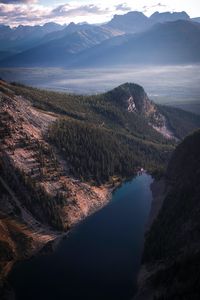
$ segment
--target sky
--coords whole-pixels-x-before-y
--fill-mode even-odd
[[[192,17],[200,17],[200,0],[124,0],[108,0],[104,1],[96,0],[60,0],[56,1],[50,0],[0,0],[0,23],[12,26],[25,25],[32,25],[39,24],[41,25],[48,22],[54,22],[62,24],[67,24],[71,22],[76,22],[101,23],[109,21],[115,14],[124,14],[130,11],[138,10],[149,16],[156,11],[162,12],[169,11],[185,11]]]

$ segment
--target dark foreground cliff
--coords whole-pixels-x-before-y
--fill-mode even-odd
[[[155,221],[146,235],[146,239],[141,269],[138,280],[139,290],[135,299],[155,299],[159,300],[164,299],[190,299],[192,300],[199,299],[200,293],[200,219],[199,221],[200,210],[200,129],[186,138],[177,148],[172,156],[167,170],[165,182],[166,186],[162,193],[165,197],[162,207]]]

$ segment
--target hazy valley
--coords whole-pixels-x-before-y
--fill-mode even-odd
[[[110,68],[75,69],[53,68],[47,68],[43,69],[39,68],[6,68],[8,69],[0,68],[0,77],[1,77],[8,81],[17,82],[28,85],[62,92],[66,92],[82,94],[92,94],[105,92],[124,82],[136,82],[141,85],[144,86],[149,95],[156,103],[172,105],[197,113],[200,113],[200,107],[199,96],[200,90],[199,86],[200,76],[199,65],[177,66],[142,66],[130,65],[129,67],[125,66]]]

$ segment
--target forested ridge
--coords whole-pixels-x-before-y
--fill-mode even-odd
[[[142,115],[129,113],[127,108],[124,104],[124,99],[130,97],[129,85],[136,91],[142,89],[139,85],[125,84],[105,94],[93,95],[89,96],[72,94],[53,92],[14,84],[11,89],[17,94],[21,95],[30,100],[35,107],[57,113],[63,116],[67,116],[79,120],[86,121],[98,126],[103,126],[106,128],[113,129],[124,134],[129,134],[129,133],[138,138],[150,140],[157,143],[171,144],[160,134],[153,129]]]
[[[74,95],[44,91],[23,86],[13,85],[13,90],[19,94],[29,99],[37,108],[42,109],[49,110],[60,115],[60,119],[50,128],[48,137],[54,145],[58,146],[60,150],[69,164],[71,173],[76,177],[88,181],[92,180],[99,184],[108,181],[112,176],[127,177],[134,175],[137,167],[144,167],[150,171],[161,170],[165,167],[167,161],[174,146],[174,142],[166,140],[164,137],[153,129],[143,115],[129,113],[125,105],[124,101],[129,95],[129,83],[102,95],[88,96]],[[142,88],[137,85],[130,85],[136,94],[144,93]]]
[[[83,180],[89,181],[93,181],[99,184],[108,180],[113,176],[126,177],[133,175],[138,167],[143,167],[150,172],[159,172],[164,170],[172,152],[176,144],[174,140],[169,140],[152,128],[149,124],[149,120],[145,115],[145,110],[151,109],[151,103],[142,87],[136,84],[127,83],[103,94],[87,96],[46,91],[13,83],[12,88],[13,92],[23,96],[31,101],[32,105],[39,109],[46,110],[56,113],[59,117],[58,121],[49,129],[48,137],[53,144],[59,148],[69,165],[69,169],[72,175]],[[184,111],[172,108],[158,106],[158,111],[161,111],[166,117],[170,127],[178,138],[182,138],[189,132],[200,126],[200,118]],[[133,97],[137,106],[137,113],[129,113],[127,106],[127,101],[130,96]]]
[[[159,162],[161,168],[167,160],[170,153],[169,148],[165,146],[144,143],[132,138],[118,134],[114,131],[94,126],[90,124],[75,120],[63,119],[56,122],[49,130],[49,138],[62,152],[69,164],[71,173],[76,177],[81,178],[87,181],[93,180],[98,183],[109,181],[111,176],[116,175],[124,178],[135,174],[139,166],[143,166],[152,171],[157,168],[156,164]],[[146,160],[147,156],[150,160]]]

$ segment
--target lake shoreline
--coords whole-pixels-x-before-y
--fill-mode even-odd
[[[19,270],[23,269],[23,265],[31,265],[36,261],[48,261],[49,257],[53,257],[57,255],[58,255],[59,251],[62,251],[63,245],[70,245],[70,240],[76,239],[77,234],[82,230],[81,228],[87,227],[89,223],[95,222],[92,220],[99,220],[99,224],[97,229],[92,229],[92,232],[94,232],[95,238],[95,240],[92,239],[91,242],[94,241],[92,242],[98,243],[98,231],[101,227],[104,228],[105,226],[104,222],[99,219],[101,215],[107,214],[110,220],[111,213],[116,215],[115,211],[118,206],[122,207],[118,213],[123,216],[123,211],[127,212],[124,216],[125,217],[123,223],[128,225],[127,221],[129,218],[134,225],[134,212],[135,212],[138,219],[138,215],[137,210],[141,211],[143,217],[141,218],[147,217],[147,213],[143,211],[143,206],[145,202],[148,202],[149,189],[150,186],[148,187],[150,180],[152,180],[146,173],[141,176],[134,177],[132,181],[130,181],[130,179],[123,185],[124,181],[119,184],[113,188],[111,190],[111,195],[115,194],[114,195],[113,201],[114,201],[112,205],[104,205],[106,209],[99,209],[99,211],[96,215],[92,213],[91,217],[84,219],[82,223],[81,220],[77,225],[73,226],[73,228],[64,235],[66,235],[72,232],[69,236],[69,238],[61,237],[61,236],[53,242],[51,242],[51,245],[48,245],[46,249],[45,249],[34,258],[24,262],[17,266],[17,269],[15,269],[14,273],[19,272]],[[141,240],[138,235],[142,234],[143,230],[143,224],[140,230],[141,233],[135,232],[130,228],[133,226],[128,226],[129,233],[129,237],[125,244],[123,245],[125,246],[127,242],[130,243],[131,241],[135,243],[134,240],[134,236],[138,238],[139,238],[140,243],[141,243],[143,239],[142,238]],[[85,248],[85,242],[87,245],[88,241],[88,237],[90,241],[90,238],[87,234],[86,237],[85,237],[81,235],[81,247]],[[134,261],[136,259],[134,253],[133,254],[130,247],[128,247],[127,250],[130,254],[130,259]],[[129,273],[125,273],[125,277],[129,276],[128,274],[133,272],[135,274],[136,270],[132,270],[129,263],[128,265],[129,271],[126,271]],[[143,197],[142,204],[137,198],[137,194],[134,193],[141,193],[141,197]],[[122,200],[128,198],[126,197],[131,197],[125,205]],[[127,230],[123,230],[120,234],[123,238],[124,240],[124,233]],[[66,250],[66,256],[69,251],[70,251],[70,246],[67,246]],[[112,225],[110,229],[107,226],[108,232],[108,233],[105,230],[105,234],[110,234],[109,233],[109,230],[112,230]],[[116,191],[119,186],[121,186],[118,193],[114,193],[112,192]],[[142,250],[138,250],[136,257],[140,256],[140,251]],[[132,208],[132,213],[128,206],[131,205],[131,207],[135,207],[136,208]],[[121,260],[123,256],[121,252],[120,253],[120,261]],[[129,196],[126,195],[126,190],[129,191]],[[122,275],[120,271],[119,276],[123,276],[123,272],[122,271]],[[96,259],[98,259],[98,254],[95,254]],[[119,242],[117,236],[119,235],[116,235],[117,240],[115,241]],[[140,220],[140,218],[137,220],[142,224]],[[136,200],[137,201],[132,201],[132,198]],[[15,289],[16,287],[16,280],[15,282]],[[119,196],[121,200],[115,200],[119,199]],[[104,246],[104,240],[102,240]],[[108,248],[108,252],[105,253],[109,253],[109,249]],[[61,271],[62,269],[62,263],[61,265]],[[76,281],[77,280],[72,281],[75,283]],[[92,251],[90,248],[89,252]],[[124,267],[124,263],[122,268],[123,269]],[[121,225],[119,223],[117,226]],[[107,267],[105,265],[106,269],[107,271]],[[133,187],[133,192],[132,189],[132,185]],[[139,190],[136,187],[138,186]],[[76,262],[75,266],[78,263]],[[143,187],[144,185],[144,189],[143,191]],[[73,232],[71,231],[73,230],[75,231]],[[12,282],[13,278],[10,282]],[[17,279],[17,281],[19,280],[21,279]],[[117,202],[120,201],[119,203]],[[150,205],[149,203],[148,206]],[[145,210],[147,209],[146,207]],[[105,229],[100,229],[103,230]],[[59,260],[61,259],[60,257]],[[76,266],[75,269],[76,271]],[[124,282],[122,285],[123,286]]]
[[[146,226],[145,235],[149,233],[148,232],[156,219],[162,207],[163,203],[164,200],[167,193],[166,190],[167,190],[165,178],[161,178],[160,180],[154,180],[151,185],[152,197],[152,202],[148,220]],[[137,292],[133,298],[132,300],[153,300],[151,290],[147,288],[149,287],[147,283],[148,279],[152,274],[151,273],[151,269],[147,269],[145,264],[141,264],[140,267],[137,280]]]
[[[5,276],[1,281],[2,286],[0,287],[0,291],[3,298],[3,299],[8,300],[15,300],[15,294],[12,288],[9,283],[9,276],[13,269],[18,264],[19,264],[24,261],[28,261],[35,257],[39,256],[40,255],[45,255],[51,253],[56,250],[62,240],[66,238],[71,232],[74,229],[87,219],[89,217],[96,213],[100,210],[102,209],[110,203],[113,195],[116,190],[125,182],[130,180],[134,178],[136,176],[134,173],[133,177],[125,178],[121,178],[116,181],[111,187],[111,183],[106,183],[100,186],[103,188],[107,190],[107,196],[104,201],[103,201],[97,206],[91,210],[89,212],[87,215],[79,219],[79,221],[71,226],[66,232],[62,232],[58,233],[55,229],[55,238],[50,241],[48,241],[41,246],[43,247],[36,247],[34,248],[34,252],[32,253],[26,258],[19,260],[13,261],[8,271]],[[28,250],[31,252],[33,249]],[[49,232],[47,232],[43,234],[47,234]]]

